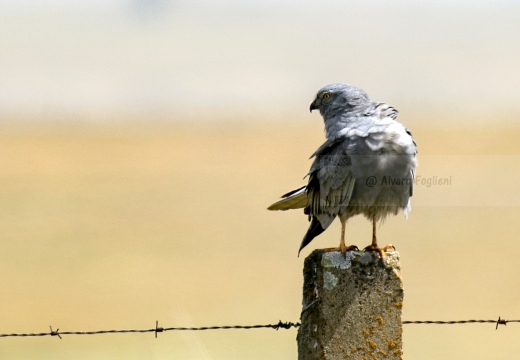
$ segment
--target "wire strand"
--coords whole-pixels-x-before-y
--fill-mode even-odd
[[[110,334],[135,333],[155,333],[156,338],[158,333],[169,331],[194,331],[217,330],[239,329],[244,330],[266,328],[274,329],[275,330],[297,328],[301,325],[300,323],[286,322],[279,321],[277,324],[253,325],[238,325],[216,326],[190,327],[159,327],[157,320],[155,328],[145,329],[100,330],[90,331],[66,331],[60,332],[59,329],[53,330],[51,325],[49,332],[33,333],[6,333],[0,334],[0,337],[29,337],[56,336],[61,339],[61,335],[87,335]],[[520,320],[506,320],[499,317],[498,320],[452,320],[448,321],[430,320],[403,321],[402,324],[428,324],[449,325],[462,324],[491,323],[496,324],[495,330],[500,325],[507,325],[507,323],[520,323]]]

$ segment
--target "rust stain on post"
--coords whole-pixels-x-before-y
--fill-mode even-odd
[[[403,298],[403,289],[400,274],[399,255],[397,251],[388,251],[385,259],[381,260],[378,253],[360,251],[348,252],[344,255],[339,252],[326,253],[322,250],[316,250],[306,258],[304,268],[303,305],[300,328],[297,335],[299,360],[367,359],[378,359],[393,360],[402,359],[402,322],[401,318]]]

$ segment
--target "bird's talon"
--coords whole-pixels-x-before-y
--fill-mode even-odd
[[[344,246],[340,247],[340,251],[344,254],[349,251],[359,251],[359,249],[358,247],[354,245],[349,245],[351,246]]]
[[[343,254],[346,254],[346,252],[351,251],[359,251],[359,248],[355,245],[345,246],[341,246],[334,248],[326,248],[322,250],[327,253],[330,252],[334,252],[339,251]]]
[[[383,249],[382,249],[372,245],[370,245],[366,247],[365,246],[364,251],[377,252],[379,253],[381,259],[383,259],[386,257],[385,250],[387,248]]]
[[[396,251],[395,245],[394,247],[392,244],[389,244],[382,249],[385,253],[389,251]]]

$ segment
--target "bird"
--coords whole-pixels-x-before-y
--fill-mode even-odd
[[[377,243],[376,224],[384,221],[388,214],[396,215],[401,209],[406,217],[411,210],[410,198],[413,194],[414,177],[417,164],[417,146],[410,131],[403,125],[397,121],[398,111],[387,103],[371,101],[364,90],[348,84],[334,83],[325,86],[318,91],[315,98],[310,105],[310,111],[319,110],[324,122],[324,129],[326,140],[310,157],[313,161],[309,172],[307,184],[282,196],[282,199],[269,206],[268,210],[303,209],[309,220],[310,225],[299,247],[298,254],[316,237],[325,231],[338,216],[341,223],[341,234],[339,247],[325,249],[325,251],[340,251],[344,254],[348,251],[359,249],[354,245],[346,246],[345,233],[346,223],[349,218],[361,214],[372,221],[372,242],[363,250],[379,252],[381,259],[392,245],[380,249]]]

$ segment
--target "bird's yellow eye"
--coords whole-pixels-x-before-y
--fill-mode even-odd
[[[325,100],[329,99],[330,97],[330,93],[326,93],[322,95],[322,99]]]

